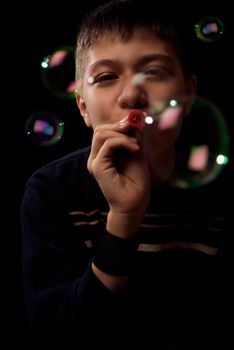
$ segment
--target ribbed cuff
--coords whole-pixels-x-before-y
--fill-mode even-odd
[[[137,245],[137,239],[125,239],[115,236],[111,234],[106,230],[101,239],[96,251],[93,261],[96,267],[105,272],[112,275],[121,276],[128,275],[131,269],[132,262],[136,251]]]

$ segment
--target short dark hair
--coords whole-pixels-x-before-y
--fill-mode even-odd
[[[193,40],[192,35],[193,24],[186,22],[186,16],[176,8],[176,13],[168,2],[166,6],[162,4],[157,5],[157,2],[149,0],[113,0],[97,7],[83,18],[77,38],[76,53],[76,79],[79,80],[83,75],[84,71],[83,60],[84,54],[103,34],[112,33],[120,37],[122,41],[127,41],[131,36],[134,30],[138,28],[145,28],[161,38],[172,43],[180,59],[185,78],[190,77],[193,72],[191,61],[191,45]]]

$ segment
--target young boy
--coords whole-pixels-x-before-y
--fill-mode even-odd
[[[200,191],[183,191],[169,186],[168,181],[176,164],[175,147],[181,128],[183,120],[191,112],[193,97],[196,93],[196,78],[191,70],[187,55],[190,42],[186,42],[189,30],[178,20],[146,1],[113,1],[99,7],[84,19],[78,36],[76,54],[77,104],[87,126],[93,129],[92,146],[76,151],[36,171],[28,181],[22,205],[23,254],[23,273],[24,293],[30,324],[35,341],[43,349],[52,348],[56,349],[87,348],[92,345],[113,348],[118,346],[143,344],[147,350],[151,344],[158,349],[201,349],[203,343],[206,349],[217,349],[220,340],[225,341],[222,329],[224,310],[223,294],[217,293],[217,287],[222,285],[225,291],[223,242],[224,234],[224,217],[209,207],[207,216],[204,212],[207,207],[206,197],[202,197],[199,207],[193,200],[199,199]],[[164,104],[183,97],[182,102],[176,111],[176,123],[164,130],[160,130],[156,115],[152,111]],[[153,123],[134,128],[130,118],[131,113],[135,116],[149,116],[153,118]]]

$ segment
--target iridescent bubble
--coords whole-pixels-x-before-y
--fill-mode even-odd
[[[158,115],[167,108],[170,104],[170,102],[166,101],[161,101],[157,103],[156,103],[150,110],[149,112],[154,115]]]
[[[146,124],[151,124],[155,121],[158,125],[158,129],[162,131],[170,129],[176,127],[179,122],[182,111],[182,105],[177,100],[173,99],[166,101],[161,101],[155,104],[149,111],[149,115],[145,120]]]
[[[38,146],[49,146],[53,145],[58,142],[61,138],[63,134],[64,128],[64,123],[60,120],[56,114],[50,111],[37,111],[30,116],[27,121],[25,126],[25,130],[26,134],[31,141],[33,143]]]
[[[159,130],[166,130],[171,128],[176,127],[179,122],[183,107],[179,105],[170,105],[166,107],[164,111],[161,112],[158,118],[158,126]]]
[[[224,30],[224,26],[222,22],[219,18],[210,16],[208,16],[203,18],[195,24],[195,32],[197,37],[201,40],[205,42],[210,43],[217,41],[222,35]]]
[[[62,47],[58,49],[51,54],[45,57],[41,63],[42,75],[42,81],[45,87],[52,93],[56,96],[62,98],[68,98],[70,99],[75,98],[75,89],[77,88],[77,84],[74,79],[75,75],[74,51],[74,47],[66,46],[68,47]]]
[[[145,79],[146,79],[144,74],[142,73],[137,73],[133,76],[132,80],[132,84],[135,86],[143,85],[144,81],[145,83]]]
[[[153,124],[154,120],[152,116],[148,115],[145,117],[145,123],[148,124],[148,125]]]
[[[91,76],[87,78],[89,79],[87,81],[89,82],[87,83],[92,85],[94,82],[94,77]]]
[[[189,116],[184,117],[183,125],[176,144],[176,149],[177,159],[175,168],[170,180],[171,184],[174,186],[182,188],[188,188],[202,186],[214,180],[221,172],[228,162],[228,158],[230,139],[227,123],[220,109],[213,103],[202,97],[196,97],[192,110]]]

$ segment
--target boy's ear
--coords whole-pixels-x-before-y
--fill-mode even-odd
[[[91,128],[92,126],[91,120],[89,116],[88,110],[87,109],[86,104],[83,98],[78,94],[76,96],[76,103],[80,111],[80,113],[84,120],[86,125]]]
[[[188,97],[185,103],[184,110],[185,116],[188,116],[192,109],[197,92],[197,79],[195,75],[193,75],[191,79],[187,82],[186,95]]]

